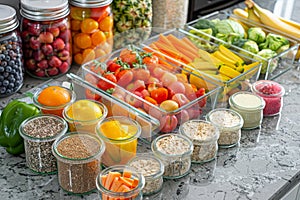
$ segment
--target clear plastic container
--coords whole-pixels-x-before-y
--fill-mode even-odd
[[[240,91],[242,92],[238,92],[231,96],[229,100],[230,108],[234,110],[240,114],[243,118],[244,122],[243,129],[253,129],[259,127],[260,127],[261,124],[263,119],[263,110],[265,106],[265,102],[262,97],[259,96],[250,92]]]
[[[11,95],[16,92],[22,87],[24,78],[23,56],[22,49],[22,43],[19,31],[18,29],[19,23],[17,18],[15,9],[9,6],[5,5],[0,5],[0,14],[1,12],[0,21],[0,98]]]
[[[41,104],[38,99],[41,92],[48,87],[52,87],[51,86],[45,85],[42,87],[37,89],[34,94],[32,98],[33,104],[39,108],[43,114],[53,114],[58,116],[63,117],[63,111],[66,106],[72,104],[76,99],[76,95],[74,91],[70,89],[63,86],[56,86],[64,89],[68,92],[70,96],[70,100],[68,103],[62,104],[58,106],[49,106]],[[54,102],[56,97],[57,96],[52,96],[51,99],[52,97]]]
[[[24,138],[25,149],[26,161],[27,166],[32,170],[38,173],[44,174],[53,173],[57,172],[56,159],[51,150],[52,145],[57,138],[63,135],[67,132],[68,128],[67,124],[61,117],[53,115],[38,115],[29,118],[22,122],[19,128],[20,135]]]
[[[93,134],[76,132],[70,132],[57,139],[54,143],[52,147],[52,151],[54,155],[57,159],[58,177],[59,184],[61,188],[70,193],[78,194],[82,194],[90,192],[96,188],[96,179],[101,170],[101,157],[105,149],[105,144],[100,138]]]
[[[233,110],[224,108],[219,108],[213,110],[206,115],[206,120],[209,121],[217,127],[218,127],[220,136],[219,137],[218,141],[218,145],[223,148],[227,148],[232,147],[238,144],[240,140],[241,136],[241,129],[243,125],[244,122],[242,117],[240,114]]]
[[[137,140],[141,133],[141,128],[140,124],[136,121],[128,117],[120,116],[112,116],[114,117],[109,117],[102,121],[97,124],[96,129],[96,133],[105,141],[106,149],[102,157],[102,163],[107,167],[115,165],[123,165],[136,156],[137,148]]]
[[[136,157],[129,161],[127,165],[131,167],[136,171],[142,174],[145,178],[145,185],[142,191],[144,196],[149,195],[153,195],[159,192],[162,188],[163,184],[163,180],[164,166],[161,160],[151,155],[146,154],[144,155],[137,155]]]
[[[191,158],[193,163],[202,163],[211,161],[215,159],[217,154],[218,148],[217,139],[218,141],[219,135],[219,131],[217,127],[213,124],[207,121],[194,119],[196,120],[190,120],[182,124],[179,128],[179,133],[187,137],[193,142],[194,148]]]
[[[283,97],[285,93],[285,90],[283,86],[282,86],[278,83],[274,81],[266,80],[262,80],[255,82],[252,86],[252,92],[258,95],[264,99],[266,105],[265,106],[263,110],[263,116],[273,116],[278,114],[281,112],[283,104]]]
[[[81,99],[83,100],[78,100],[71,104],[70,104],[64,108],[63,115],[64,119],[68,122],[70,131],[73,132],[77,131],[79,132],[83,132],[96,133],[96,125],[103,120],[104,120],[107,115],[107,109],[105,105],[97,101],[85,99],[85,100]]]
[[[30,76],[41,79],[48,79],[57,77],[66,74],[71,67],[72,59],[72,45],[70,27],[70,22],[68,16],[69,12],[70,12],[67,0],[36,1],[26,0],[21,0],[20,3],[21,25],[21,35],[23,44],[24,62],[25,70]]]
[[[180,135],[173,133],[168,134],[164,134],[158,137],[152,142],[151,147],[153,153],[157,157],[164,163],[165,168],[164,172],[163,177],[169,179],[174,179],[183,177],[188,174],[191,166],[191,157],[193,150],[193,144],[190,139],[182,135]]]
[[[80,65],[84,63],[92,60],[98,57],[100,57],[111,52],[113,43],[113,18],[111,9],[111,5],[112,0],[70,0],[70,9],[71,27],[73,39],[73,58],[75,63]]]
[[[97,177],[96,181],[97,189],[100,195],[99,196],[101,200],[105,200],[109,199],[114,200],[120,199],[129,200],[141,200],[143,199],[142,190],[145,184],[145,180],[144,176],[140,173],[136,172],[135,170],[128,166],[124,165],[114,165],[116,166],[109,167],[103,170]],[[129,176],[131,177],[125,177],[127,178],[138,181],[137,186],[136,184],[135,188],[130,188],[131,190],[123,192],[118,192],[112,191],[106,187],[106,182],[102,183],[105,178],[102,177],[107,177],[109,173],[114,173],[114,174],[118,173],[119,174],[118,178],[124,175],[124,172],[131,175]]]

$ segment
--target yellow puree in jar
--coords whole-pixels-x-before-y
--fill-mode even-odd
[[[103,113],[102,112],[101,108],[94,102],[87,100],[81,100],[77,101],[70,106],[67,112],[68,117],[73,119],[75,120],[84,121],[88,121],[97,119],[101,117]]]
[[[257,96],[250,94],[238,94],[240,95],[236,95],[233,100],[234,100],[235,104],[241,107],[247,108],[250,109],[256,108],[260,106],[261,106],[261,101]]]

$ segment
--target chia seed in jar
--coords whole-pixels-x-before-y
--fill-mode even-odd
[[[191,155],[193,151],[193,145],[191,141],[185,136],[172,133],[168,134],[165,134],[158,137],[153,141],[151,147],[153,152],[155,156],[163,161],[165,170],[163,176],[165,178],[173,179],[182,177],[188,174],[191,164]]]
[[[239,114],[233,110],[224,108],[218,108],[220,109],[215,109],[208,113],[207,117],[206,115],[206,120],[209,121],[217,127],[218,127],[220,134],[218,141],[218,145],[223,148],[227,148],[235,146],[240,141],[241,135],[241,128],[243,125],[243,119],[240,114]]]
[[[38,115],[27,119],[21,124],[19,130],[20,134],[24,139],[26,159],[26,163],[29,168],[34,171],[40,173],[53,173],[57,171],[56,159],[52,153],[51,149],[55,139],[62,135],[66,133],[68,127],[66,122],[60,117],[52,115]]]
[[[152,195],[158,192],[162,189],[163,181],[164,166],[162,162],[157,158],[153,156],[149,155],[142,155],[134,158],[127,164],[145,177],[145,185],[142,191],[144,196],[145,195]]]
[[[191,158],[193,163],[201,163],[208,162],[216,158],[218,147],[217,141],[219,137],[219,131],[217,127],[211,123],[207,121],[200,120],[194,119],[196,120],[190,120],[182,124],[179,128],[179,133],[187,137],[193,142],[194,148]]]

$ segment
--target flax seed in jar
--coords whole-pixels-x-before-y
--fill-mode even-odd
[[[179,128],[179,133],[187,137],[193,142],[194,148],[191,158],[193,163],[202,163],[211,161],[215,159],[217,154],[218,148],[217,139],[218,141],[219,135],[219,131],[217,127],[211,123],[207,121],[194,119],[195,120],[190,120],[182,124]]]
[[[111,4],[112,0],[70,0],[71,10],[70,14],[71,20],[71,26],[73,41],[73,56],[75,63],[80,65],[94,59],[105,55],[111,53],[112,49],[113,41],[113,18],[111,8]]]
[[[21,34],[23,45],[24,60],[25,70],[30,76],[41,79],[48,79],[57,77],[66,74],[70,68],[72,60],[71,49],[71,38],[70,25],[68,17],[70,10],[69,12],[68,0],[35,1],[29,0],[21,0],[20,13],[22,17],[21,20]]]
[[[0,98],[11,95],[11,94],[15,93],[22,87],[24,78],[23,58],[22,53],[22,43],[20,35],[18,28],[19,27],[19,23],[17,18],[15,9],[9,6],[5,5],[0,5]]]

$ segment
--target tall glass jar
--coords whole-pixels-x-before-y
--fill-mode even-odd
[[[68,1],[66,0],[36,1],[26,0],[21,0],[20,8],[20,13],[22,17],[21,22],[21,33],[23,45],[25,71],[30,75],[36,78],[44,79],[48,79],[60,76],[68,72],[71,66],[72,59],[70,23],[68,18],[69,10]]]
[[[111,53],[112,49],[113,41],[113,32],[112,34],[113,26],[113,20],[112,13],[110,5],[113,0],[70,0],[71,8],[70,17],[71,15],[71,25],[73,40],[73,55],[75,63],[80,65],[94,59],[105,55]]]
[[[18,22],[15,9],[9,6],[5,5],[0,5],[0,98],[10,95],[18,91],[22,87],[23,83],[24,75],[24,71],[22,59],[22,44],[20,35],[18,30],[19,22]]]

